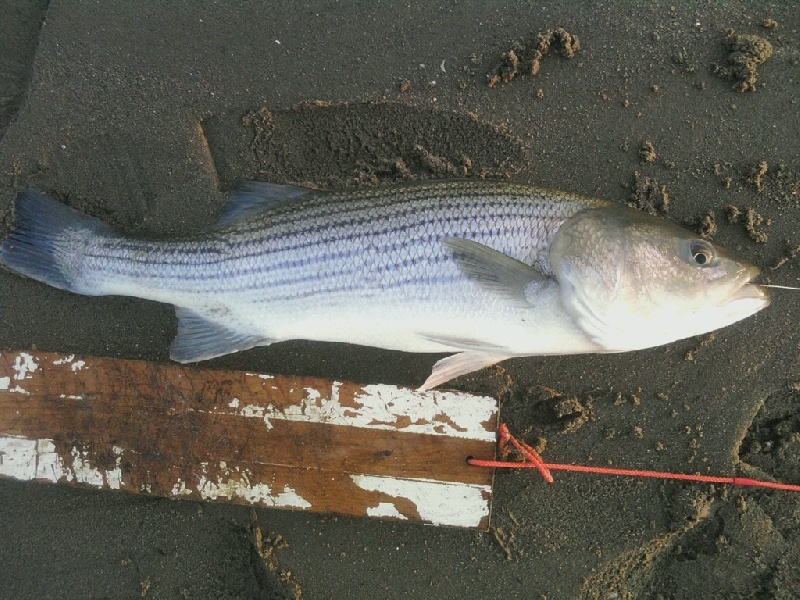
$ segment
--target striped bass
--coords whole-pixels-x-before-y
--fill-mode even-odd
[[[179,329],[170,349],[171,358],[184,364],[290,339],[344,342],[419,353],[456,353],[437,362],[422,388],[428,389],[510,357],[630,351],[654,346],[721,328],[753,314],[770,304],[767,290],[751,283],[759,269],[664,219],[606,201],[514,183],[464,180],[415,183],[345,192],[311,190],[295,186],[249,182],[233,191],[215,227],[181,239],[155,241],[125,238],[99,220],[76,211],[33,189],[18,193],[14,207],[15,223],[0,252],[0,260],[9,270],[70,292],[88,295],[125,295],[174,304]]]

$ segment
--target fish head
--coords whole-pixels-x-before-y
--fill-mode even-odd
[[[768,306],[770,300],[767,290],[750,282],[759,275],[759,269],[722,248],[668,221],[628,207],[607,206],[582,210],[564,222],[554,237],[547,260],[560,287],[561,300],[567,312],[590,339],[610,353],[656,346],[718,329],[745,318]]]

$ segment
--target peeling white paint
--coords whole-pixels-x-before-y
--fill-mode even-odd
[[[172,496],[189,496],[193,494],[192,490],[186,486],[186,482],[179,478],[178,478],[171,491]]]
[[[421,519],[436,525],[443,525],[465,527],[478,527],[484,518],[488,517],[490,508],[488,498],[491,493],[491,486],[437,481],[425,479],[406,479],[369,475],[350,475],[357,486],[365,490],[382,493],[394,498],[404,498],[415,505]]]
[[[286,507],[304,509],[311,508],[312,505],[289,486],[284,486],[283,491],[276,494],[269,485],[261,483],[250,485],[242,485],[236,484],[235,495],[250,503],[256,503],[269,506],[278,507]]]
[[[317,389],[308,387],[303,389],[306,395],[303,404],[299,407],[315,404],[319,405],[322,398],[322,393]],[[333,402],[338,402],[338,393],[341,383],[333,381],[330,400]]]
[[[241,408],[238,414],[244,417],[251,418],[257,418],[263,420],[267,427],[268,431],[274,428],[269,419],[265,407],[251,404],[248,404]]]
[[[54,360],[52,364],[55,365],[61,365],[71,363],[75,358],[75,354],[70,355],[60,359]]]
[[[240,404],[240,402],[239,398],[234,397],[227,405],[231,408],[238,408]]]
[[[496,414],[497,404],[495,398],[475,396],[458,392],[443,392],[437,391],[421,392],[389,385],[375,385],[365,386],[362,393],[356,395],[352,406],[344,406],[340,401],[340,382],[333,382],[330,397],[324,397],[320,390],[310,387],[304,389],[305,395],[299,404],[281,408],[271,404],[264,406],[249,404],[243,406],[236,412],[242,416],[264,420],[268,430],[273,428],[272,420],[298,421],[434,435],[438,435],[487,441],[495,441],[495,430],[485,424]],[[237,408],[233,401],[227,405],[232,408]]]
[[[42,479],[54,482],[65,481],[69,482],[73,481],[102,488],[120,489],[122,483],[121,460],[123,448],[114,445],[115,467],[110,470],[100,469],[93,466],[88,459],[88,453],[73,447],[71,451],[72,458],[70,467],[66,466],[61,456],[57,453],[54,441],[50,439],[30,439],[23,436],[0,436],[0,475],[24,481]]]
[[[39,365],[31,355],[21,351],[15,358],[15,362],[13,368],[15,372],[14,379],[18,381],[30,378],[30,374],[36,371]]]
[[[81,370],[85,367],[86,363],[82,360],[78,360],[71,364],[71,370],[74,372]]]
[[[396,428],[397,417],[409,417],[413,424],[400,430],[422,433],[437,433],[448,436],[494,442],[496,433],[493,427],[487,428],[486,424],[497,412],[497,402],[493,397],[477,396],[461,392],[443,391],[435,391],[421,392],[388,385],[368,385],[363,388],[364,394],[356,396],[355,400],[363,404],[364,408],[377,421],[385,420],[391,429]],[[430,426],[414,426],[413,422],[428,422]],[[376,417],[375,413],[380,413],[384,418]]]
[[[31,439],[21,436],[0,436],[0,475],[23,481],[37,479],[44,479],[56,483],[64,474],[62,462],[55,450],[54,441],[47,439]]]
[[[97,487],[103,487],[103,474],[97,469],[93,467],[87,458],[87,452],[78,450],[75,446],[71,449],[72,461],[72,466],[66,477],[67,481],[75,480],[80,483],[88,484]]]
[[[275,507],[307,509],[313,505],[286,484],[281,492],[275,492],[270,485],[263,483],[252,483],[250,479],[252,475],[247,469],[234,473],[228,468],[226,463],[223,461],[218,464],[223,471],[223,476],[217,477],[215,481],[206,477],[208,470],[208,463],[201,463],[203,471],[196,489],[203,500],[216,500],[220,497],[231,499],[238,498],[250,503]]]
[[[123,453],[123,448],[119,446],[113,446],[112,449],[115,455],[115,469],[106,472],[107,485],[111,489],[120,489],[123,483],[122,478],[121,461]]]
[[[251,377],[255,377],[266,380],[273,379],[275,379],[275,375],[261,374],[249,372],[244,373]]]
[[[393,503],[383,502],[379,502],[376,507],[367,507],[366,512],[367,516],[380,517],[390,517],[402,520],[408,520],[408,517],[399,512]]]
[[[120,489],[122,482],[121,462],[122,452],[122,448],[114,445],[113,450],[115,457],[115,466],[112,470],[107,470],[95,467],[89,460],[87,451],[73,447],[71,451],[72,459],[72,463],[71,467],[65,469],[65,477],[66,481],[70,482],[74,480],[78,483],[90,485],[100,488],[116,489]]]
[[[31,374],[37,370],[39,366],[33,356],[24,352],[20,352],[15,358],[12,368],[14,371],[13,380],[17,382],[32,378]],[[15,393],[29,395],[31,393],[16,383],[12,389],[11,385],[12,377],[2,377],[0,380],[0,390]]]
[[[77,395],[72,395],[60,394],[59,399],[79,400],[83,400],[83,396]]]
[[[23,388],[16,384],[13,388],[9,388],[6,390],[10,393],[17,393],[25,395],[30,395],[30,392],[29,392]]]

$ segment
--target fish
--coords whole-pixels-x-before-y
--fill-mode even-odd
[[[508,181],[436,180],[345,191],[329,191],[263,182],[245,182],[232,189],[218,221],[206,230],[175,239],[133,239],[120,234],[99,219],[79,212],[32,188],[18,193],[14,203],[14,223],[0,250],[0,262],[12,272],[76,294],[131,296],[175,305],[178,324],[169,357],[179,363],[192,363],[256,347],[294,339],[349,343],[414,353],[450,354],[436,363],[420,390],[430,390],[456,378],[513,357],[626,352],[657,346],[722,328],[756,313],[770,304],[769,291],[753,282],[760,272],[756,266],[665,219],[610,201]]]

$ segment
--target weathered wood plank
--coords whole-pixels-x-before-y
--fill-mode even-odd
[[[0,476],[85,485],[156,495],[226,501],[354,515],[364,515],[470,527],[488,527],[491,496],[492,472],[464,466],[465,456],[493,458],[497,410],[495,399],[451,392],[420,392],[391,386],[367,386],[309,378],[273,376],[134,361],[14,351],[0,354]]]

